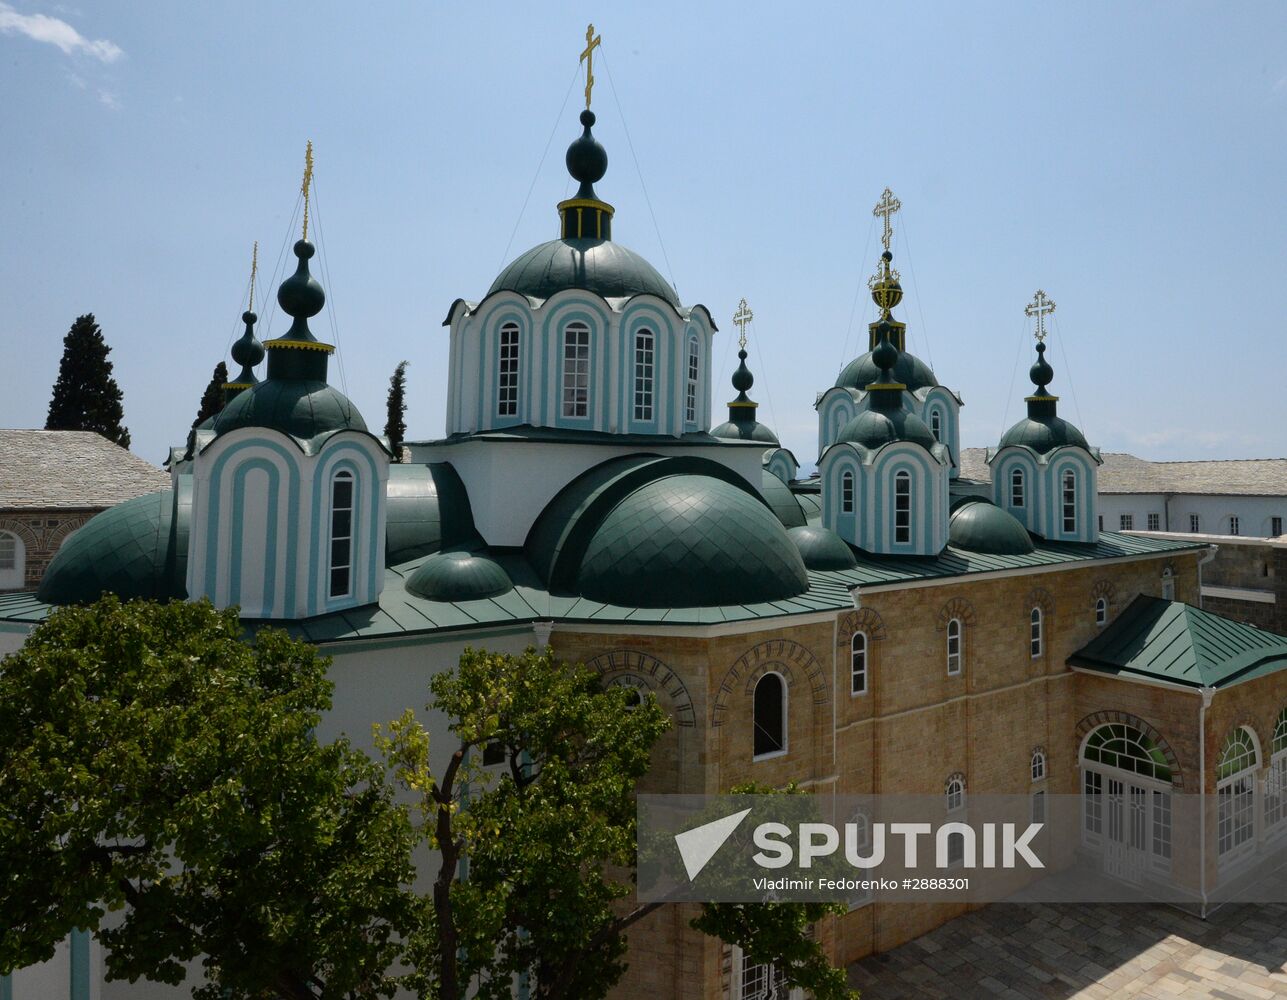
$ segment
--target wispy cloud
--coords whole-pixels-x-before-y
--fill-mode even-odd
[[[85,54],[104,63],[113,63],[123,55],[123,50],[113,42],[104,39],[96,40],[87,39],[66,21],[42,14],[21,14],[7,3],[0,2],[0,33],[23,35],[33,40],[54,45],[66,54]]]
[[[98,92],[98,98],[100,103],[111,110],[118,111],[122,108],[117,96],[111,91],[100,89]]]

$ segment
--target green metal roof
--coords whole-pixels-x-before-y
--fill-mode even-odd
[[[1014,516],[985,500],[975,497],[969,497],[953,503],[949,521],[949,537],[951,544],[959,548],[977,552],[1007,554],[1020,554],[1032,552],[1034,547],[1031,537],[1026,529]]]
[[[1194,687],[1222,687],[1287,668],[1287,638],[1181,603],[1140,595],[1095,639],[1070,657],[1069,664],[1119,675],[1148,677]]]
[[[836,439],[836,443],[852,443],[874,451],[891,442],[904,441],[919,444],[927,450],[932,450],[938,442],[929,428],[920,417],[903,408],[888,409],[866,409],[861,411],[845,424]]]
[[[711,436],[728,440],[741,440],[752,441],[770,445],[780,445],[780,441],[771,428],[753,419],[748,420],[736,421],[731,420],[717,426],[710,431]]]
[[[394,565],[450,547],[474,547],[483,544],[475,529],[469,497],[460,477],[449,463],[411,464],[390,464],[387,488],[386,565]]]
[[[773,473],[763,469],[760,490],[762,496],[784,527],[793,528],[804,525],[806,521],[805,511],[787,485]]]
[[[835,532],[819,525],[805,525],[789,528],[788,535],[799,551],[807,568],[813,570],[837,570],[854,568],[857,564],[854,552],[846,542]]]
[[[237,395],[216,417],[214,428],[217,436],[242,427],[258,427],[274,429],[291,436],[309,452],[319,437],[341,430],[354,430],[369,433],[367,426],[356,408],[344,395],[324,381],[293,379],[268,379]]]
[[[505,268],[491,285],[488,294],[508,290],[539,299],[547,299],[559,291],[571,288],[586,289],[607,298],[652,294],[679,308],[680,302],[674,289],[646,259],[620,244],[607,240],[585,239],[558,239],[541,244],[523,253]]]
[[[939,384],[933,372],[927,364],[907,351],[901,351],[892,370],[895,381],[903,384],[911,391],[935,386]],[[881,370],[872,357],[873,352],[869,351],[849,363],[838,376],[835,386],[865,390],[869,384],[880,382]]]
[[[480,553],[456,551],[452,552],[440,552],[430,556],[406,580],[406,590],[435,601],[469,601],[500,596],[512,589],[512,584],[505,572],[494,560]]]
[[[1013,425],[1002,437],[999,448],[1015,445],[1027,446],[1039,454],[1045,454],[1061,446],[1077,446],[1089,451],[1090,447],[1080,430],[1074,425],[1060,417],[1053,415],[1037,419],[1026,416]]]

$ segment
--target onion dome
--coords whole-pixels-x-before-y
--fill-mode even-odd
[[[713,437],[756,441],[775,446],[781,445],[777,436],[770,428],[756,420],[757,403],[751,400],[747,393],[754,383],[754,376],[746,365],[747,352],[744,347],[738,353],[739,365],[732,377],[732,385],[738,392],[737,398],[729,403],[729,420],[710,431]]]
[[[608,160],[606,151],[591,133],[597,117],[587,109],[580,114],[583,132],[568,148],[565,160],[570,176],[580,184],[575,196],[557,204],[560,221],[560,238],[534,247],[511,262],[492,283],[488,295],[505,289],[537,299],[547,299],[560,290],[572,288],[586,289],[607,298],[622,298],[651,293],[677,308],[681,305],[674,289],[645,258],[611,240],[614,207],[598,198],[593,185],[605,176]]]
[[[834,571],[854,568],[857,564],[854,552],[842,538],[833,531],[818,525],[806,525],[788,529],[788,535],[799,551],[806,568],[817,571]]]
[[[903,294],[898,273],[892,266],[892,253],[887,249],[881,256],[881,264],[868,283],[873,301],[881,311],[881,317],[869,325],[869,351],[852,361],[842,370],[834,385],[863,390],[870,383],[879,379],[882,367],[873,356],[883,333],[887,333],[890,341],[900,354],[891,369],[893,379],[912,391],[935,386],[939,384],[930,366],[906,351],[906,324],[892,318],[891,310],[902,301]]]
[[[1054,377],[1053,369],[1044,357],[1046,348],[1043,341],[1036,344],[1037,358],[1030,370],[1030,377],[1036,387],[1035,394],[1026,397],[1028,414],[1003,434],[999,448],[1015,445],[1025,446],[1040,454],[1045,454],[1059,447],[1072,446],[1091,450],[1080,429],[1057,415],[1057,397],[1048,392],[1047,387]]]
[[[260,381],[252,369],[263,360],[265,353],[264,347],[255,335],[254,326],[258,317],[254,312],[249,309],[242,314],[245,329],[242,336],[232,344],[231,353],[234,362],[241,366],[241,372],[222,386],[225,392],[225,404],[241,392],[254,386]]]
[[[958,548],[980,553],[999,554],[1025,554],[1034,551],[1034,545],[1026,528],[1010,513],[981,498],[967,497],[954,504],[949,521],[949,544]]]
[[[873,451],[893,441],[909,441],[932,451],[937,443],[933,433],[920,417],[903,407],[903,396],[906,386],[896,380],[895,371],[901,354],[891,341],[891,321],[886,318],[875,324],[880,339],[871,355],[872,362],[879,368],[877,379],[864,386],[870,395],[870,408],[860,411],[841,430],[835,442],[857,444]]]
[[[501,566],[485,554],[455,551],[433,554],[407,578],[406,587],[408,591],[431,600],[446,602],[456,602],[485,599],[501,595],[513,589],[513,584]]]

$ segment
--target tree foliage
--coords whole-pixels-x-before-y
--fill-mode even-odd
[[[204,391],[200,401],[198,412],[192,424],[193,429],[209,418],[218,414],[224,408],[225,396],[224,384],[228,382],[228,370],[225,362],[221,361],[214,368],[210,381]]]
[[[391,377],[387,399],[387,416],[384,433],[389,442],[393,455],[393,462],[403,462],[402,447],[406,431],[405,416],[406,408],[405,397],[407,360],[403,360],[397,366]]]
[[[122,392],[112,376],[113,366],[108,357],[110,350],[92,313],[77,318],[64,338],[64,348],[45,426],[45,430],[80,430],[97,432],[125,448],[130,446],[130,434],[123,424]]]
[[[387,971],[396,960],[416,904],[410,895],[412,834],[406,810],[395,805],[380,766],[342,742],[320,743],[313,731],[331,701],[324,657],[278,630],[264,629],[247,642],[235,609],[217,613],[208,603],[126,604],[107,596],[93,606],[57,610],[0,669],[0,971],[50,958],[56,943],[74,928],[92,929],[103,944],[108,977],[181,982],[185,963],[200,956],[208,982],[195,995],[211,998],[377,996],[393,992]]]

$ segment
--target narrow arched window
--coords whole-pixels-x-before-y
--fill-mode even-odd
[[[937,408],[930,411],[930,429],[936,441],[942,442],[941,426],[942,420],[940,411]]]
[[[1062,477],[1062,503],[1063,529],[1065,533],[1075,533],[1077,529],[1076,512],[1076,478],[1073,469],[1066,469]]]
[[[354,482],[352,474],[346,470],[336,474],[332,482],[331,493],[330,548],[330,582],[329,595],[334,598],[349,595],[351,586],[352,554],[352,535],[354,496]]]
[[[687,371],[685,405],[685,421],[694,424],[697,420],[697,395],[699,375],[699,358],[698,345],[696,339],[690,339],[687,363]]]
[[[634,375],[634,419],[638,421],[652,421],[653,415],[655,338],[652,331],[645,328],[639,330],[635,336]]]
[[[851,471],[846,470],[842,473],[841,480],[841,513],[851,513],[854,511],[855,499],[855,489],[854,476]]]
[[[946,810],[950,813],[960,810],[964,805],[965,783],[964,776],[958,772],[948,777],[945,786],[945,800]]]
[[[912,496],[911,477],[907,472],[898,472],[895,477],[895,529],[894,534],[896,543],[909,543],[911,539]]]
[[[510,322],[503,324],[499,332],[497,387],[497,415],[503,417],[517,416],[518,411],[519,387],[519,326],[515,323]]]
[[[961,622],[957,619],[953,619],[948,622],[947,629],[947,672],[949,676],[957,676],[961,673],[962,665],[962,629]]]
[[[1218,854],[1222,857],[1244,846],[1250,851],[1254,840],[1256,775],[1259,768],[1259,757],[1254,740],[1246,727],[1237,727],[1229,733],[1223,745],[1217,773],[1217,844]]]
[[[1010,489],[1011,493],[1010,500],[1011,506],[1017,508],[1023,508],[1026,502],[1025,493],[1025,477],[1022,469],[1016,468],[1012,470],[1010,481]]]
[[[851,641],[851,694],[858,695],[866,693],[868,680],[867,657],[868,640],[865,632],[855,632]]]
[[[1033,659],[1042,656],[1043,646],[1043,616],[1040,607],[1035,607],[1031,609],[1030,620],[1030,654]]]
[[[1107,601],[1105,597],[1101,597],[1096,600],[1095,607],[1095,622],[1097,626],[1101,627],[1106,624],[1107,616]]]
[[[1032,782],[1039,782],[1044,780],[1047,775],[1045,752],[1040,746],[1033,750],[1030,763],[1031,775]]]
[[[588,416],[589,403],[590,349],[590,329],[585,323],[575,322],[565,327],[564,336],[562,382],[562,416],[575,418]]]
[[[19,589],[25,584],[25,566],[26,558],[25,545],[19,537],[12,533],[0,531],[0,589]]]
[[[753,709],[754,718],[753,753],[755,757],[781,752],[786,749],[786,689],[781,676],[773,671],[761,677],[755,687]]]
[[[1275,830],[1287,817],[1287,707],[1278,714],[1270,748],[1271,754],[1268,771],[1265,782],[1265,817],[1266,825],[1269,830]]]

